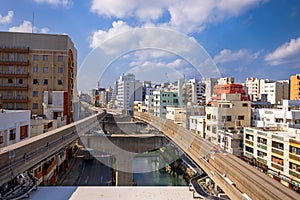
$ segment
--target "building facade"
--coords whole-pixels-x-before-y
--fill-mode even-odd
[[[259,84],[260,82],[258,78],[257,78],[250,77],[246,79],[246,86],[248,91],[248,95],[250,99],[250,101],[256,101],[260,100],[260,84]]]
[[[288,80],[280,81],[271,81],[267,79],[264,79],[260,80],[260,94],[262,99],[264,94],[265,95],[267,99],[267,101],[271,103],[272,104],[281,104],[283,99],[289,99],[289,82]]]
[[[43,91],[65,91],[66,95],[64,96],[67,109],[67,123],[74,121],[73,116],[74,109],[72,100],[76,94],[76,90],[75,86],[77,65],[77,51],[69,36],[65,35],[41,34],[31,33],[0,32],[0,94],[2,101],[2,108],[13,110],[20,109],[30,109],[32,115],[43,115]]]
[[[290,100],[295,100],[300,99],[300,74],[297,74],[290,77]]]
[[[17,110],[19,111],[5,110],[1,109],[0,112],[0,148],[5,147],[23,140],[30,138],[30,111],[28,110]]]
[[[299,192],[300,192],[300,144],[299,129],[294,129],[288,128],[283,130],[274,128],[275,129],[264,130],[261,128],[248,128],[250,127],[244,129],[244,157],[247,161],[260,168],[266,172],[272,177],[276,180],[289,187]]]

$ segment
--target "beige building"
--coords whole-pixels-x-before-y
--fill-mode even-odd
[[[210,106],[205,107],[206,115],[206,139],[217,144],[219,137],[219,130],[237,130],[241,128],[241,127],[250,126],[251,120],[251,110],[250,112],[251,102],[249,101],[241,101],[241,94],[221,94],[221,100],[217,100],[212,102]]]
[[[293,189],[300,191],[300,130],[298,129],[279,127],[281,128],[273,128],[268,130],[261,128],[244,128],[244,158],[256,166],[262,169],[266,172],[272,177],[276,180]]]
[[[12,110],[19,109],[30,109],[32,116],[43,115],[43,91],[65,91],[64,102],[64,113],[67,117],[67,123],[74,121],[73,116],[74,108],[71,102],[75,96],[75,87],[77,64],[77,51],[72,41],[69,36],[65,35],[26,33],[0,32],[0,94],[3,108]]]
[[[256,78],[251,77],[246,79],[246,86],[248,91],[248,95],[249,95],[251,101],[258,101],[260,98],[260,80],[257,78]]]
[[[290,77],[290,100],[295,100],[300,99],[300,74],[297,74]]]

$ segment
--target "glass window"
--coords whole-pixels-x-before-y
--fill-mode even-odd
[[[63,56],[61,55],[58,56],[58,61],[63,61]]]
[[[58,85],[62,85],[63,83],[63,81],[62,80],[58,80]]]
[[[13,103],[8,103],[7,105],[7,109],[13,109]]]
[[[39,61],[39,55],[35,55],[37,54],[33,55],[33,60],[37,61],[38,59]]]
[[[240,115],[238,116],[238,120],[244,120],[244,116]]]
[[[231,116],[226,116],[226,121],[231,121]]]
[[[43,83],[44,85],[48,85],[48,79],[44,79]]]
[[[14,59],[14,54],[12,53],[8,53],[8,60],[13,61]]]
[[[34,85],[38,84],[38,79],[33,79],[33,83]]]
[[[33,109],[38,109],[38,103],[33,103]]]
[[[24,72],[24,67],[20,66],[18,68],[18,72],[22,72],[20,73]]]
[[[38,97],[38,91],[33,91],[33,97]]]
[[[21,77],[18,81],[18,84],[23,84],[23,79]]]
[[[22,103],[18,103],[17,105],[17,109],[23,109],[23,104]]]
[[[43,67],[43,73],[48,73],[48,67]]]
[[[43,55],[43,59],[44,61],[48,61],[48,55]]]
[[[12,66],[8,66],[8,71],[10,72],[14,72],[14,67]]]
[[[39,71],[38,68],[38,66],[34,66],[33,72],[36,73]]]
[[[13,79],[9,78],[8,80],[8,84],[12,84],[13,83]]]
[[[18,56],[17,60],[18,58],[18,61],[23,61],[24,59],[24,54],[19,54],[16,56]]]
[[[63,73],[63,68],[61,67],[58,68],[58,73]]]

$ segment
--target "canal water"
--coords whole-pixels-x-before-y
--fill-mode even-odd
[[[167,160],[164,152],[158,151],[154,151],[156,152],[152,152],[140,154],[134,158],[133,163],[133,172],[140,172],[144,171],[144,173],[134,173],[133,176],[134,181],[137,186],[186,186],[188,185],[184,179],[183,180],[183,175],[180,175],[174,171],[171,170],[170,164]]]

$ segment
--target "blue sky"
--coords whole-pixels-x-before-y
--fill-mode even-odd
[[[194,0],[155,0],[151,1],[131,0],[84,0],[80,1],[68,0],[0,0],[0,31],[12,31],[31,32],[33,14],[34,12],[34,32],[42,33],[67,34],[71,37],[78,51],[78,64],[79,68],[85,67],[86,61],[94,48],[117,35],[125,32],[147,27],[157,27],[176,31],[185,35],[189,38],[198,42],[207,52],[220,71],[221,76],[234,76],[238,82],[243,82],[248,76],[273,79],[289,79],[289,76],[300,72],[300,0],[212,0],[208,1]],[[192,65],[180,55],[176,55],[172,52],[151,49],[129,52],[125,55],[121,55],[106,66],[104,75],[99,75],[100,83],[104,87],[112,84],[122,73],[131,72],[137,73],[152,67],[155,71],[154,75],[158,81],[171,81],[183,76],[187,78],[199,77],[193,70],[188,70]],[[97,80],[93,80],[79,88],[83,90],[96,86]],[[149,71],[141,74],[136,78],[154,80]],[[155,44],[157,36],[153,35],[147,38]],[[130,46],[130,41],[123,41],[117,45]],[[88,70],[90,74],[97,72],[97,66]],[[169,44],[177,41],[168,41]],[[101,65],[100,61],[97,65]]]

